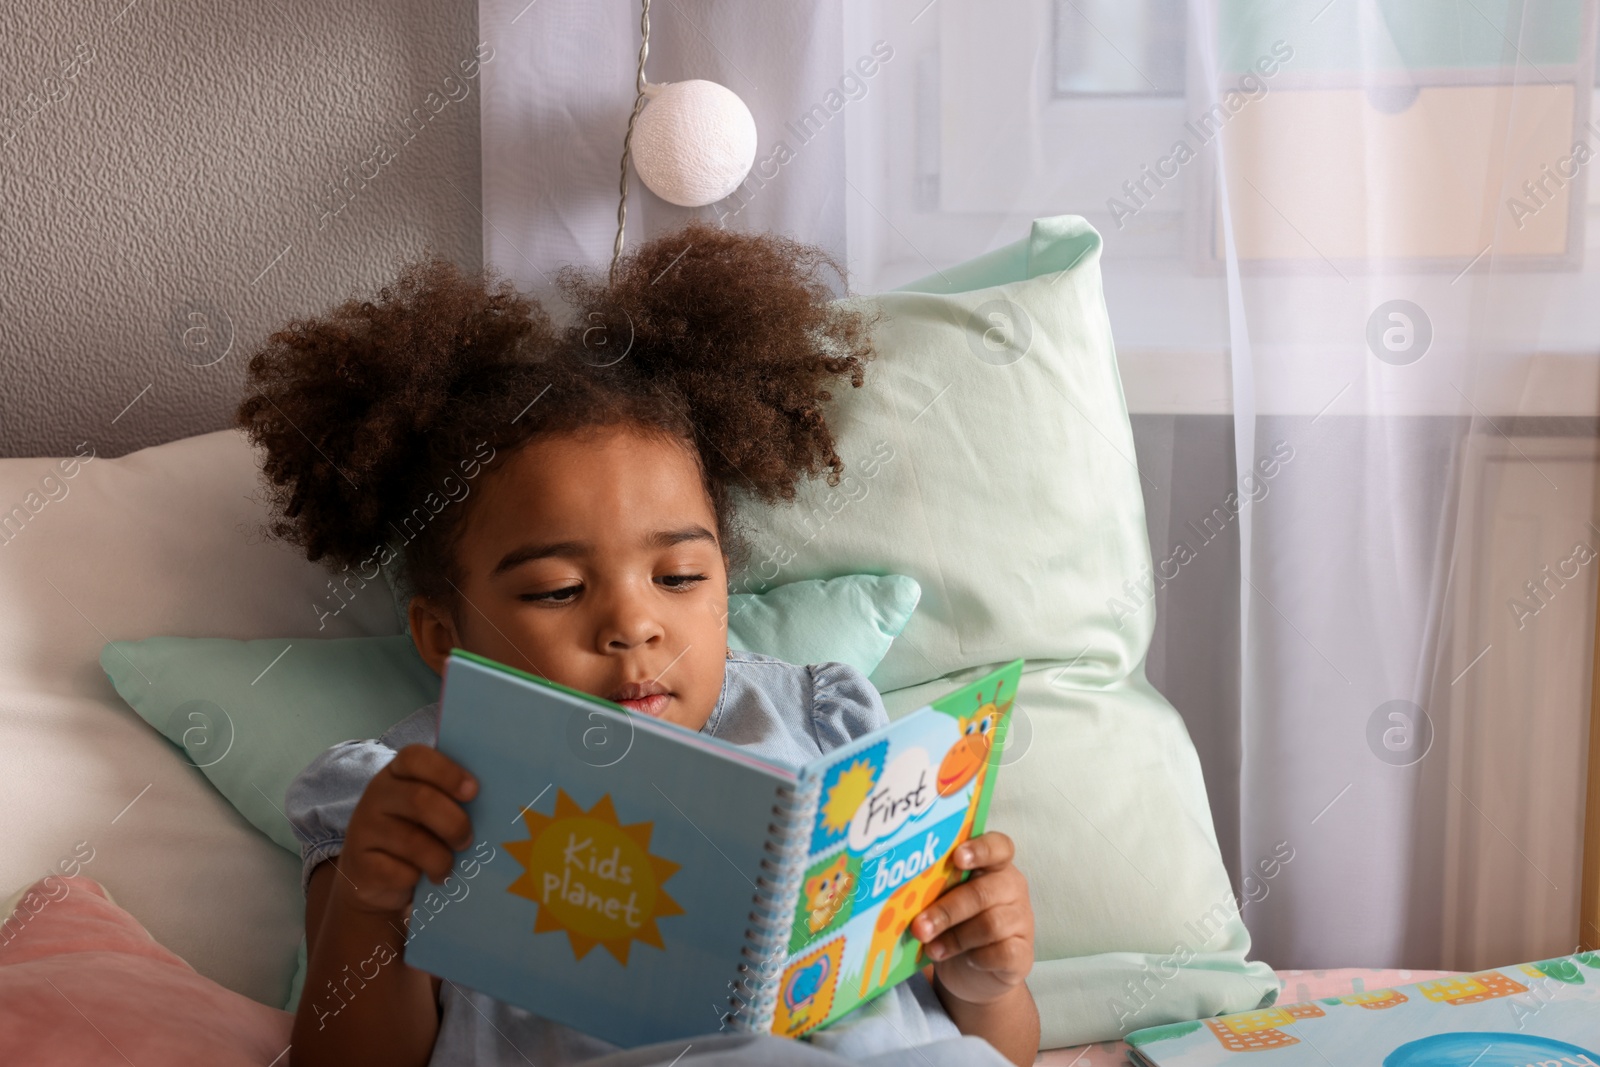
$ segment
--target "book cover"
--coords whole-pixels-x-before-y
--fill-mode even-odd
[[[419,880],[405,951],[407,964],[626,1047],[718,1030],[747,940],[747,927],[779,791],[796,787],[794,772],[747,758],[733,746],[457,651],[447,667],[437,748],[475,774],[480,791],[466,806],[476,845],[459,853],[456,868],[444,885]]]
[[[1315,1001],[1277,1006],[1140,1030],[1128,1035],[1130,1060],[1141,1067],[1325,1067],[1329,1064],[1383,1067],[1600,1067],[1600,954],[1581,954]]]
[[[970,875],[954,866],[953,853],[962,842],[984,831],[1023,664],[1020,658],[868,736],[828,754],[804,770],[804,777],[820,785],[817,808],[805,848],[803,882],[784,950],[790,959],[780,979],[771,1032],[793,1038],[829,1023],[909,977],[926,962],[920,942],[908,932],[911,920],[947,889]]]
[[[729,744],[456,649],[446,670],[438,748],[477,776],[480,791],[465,807],[476,837],[444,884],[418,882],[404,953],[407,964],[626,1047],[732,1028],[801,1036],[910,975],[916,964],[916,942],[904,935],[915,902],[964,875],[948,863],[956,843],[982,828],[1021,660],[798,770],[771,763]],[[825,872],[841,860],[850,886]],[[850,968],[848,987],[840,984],[838,966]]]

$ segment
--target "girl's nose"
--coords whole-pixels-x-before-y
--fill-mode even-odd
[[[605,618],[600,628],[601,652],[621,651],[661,641],[664,637],[664,630],[659,621],[645,606],[625,596],[608,607]]]

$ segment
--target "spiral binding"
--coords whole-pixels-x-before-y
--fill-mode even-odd
[[[733,1029],[761,1033],[769,1032],[775,1012],[778,980],[787,961],[787,945],[804,873],[804,862],[820,793],[820,778],[778,787],[759,874],[755,881],[756,889],[735,978],[728,983],[730,1010],[721,1018],[724,1025]]]

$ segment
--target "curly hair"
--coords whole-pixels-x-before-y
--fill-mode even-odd
[[[843,469],[824,410],[836,381],[862,386],[875,315],[857,302],[834,300],[823,272],[845,272],[826,252],[779,235],[734,233],[696,222],[646,243],[620,260],[614,277],[570,266],[559,271],[556,284],[575,314],[571,325],[559,329],[542,306],[489,269],[473,272],[431,255],[407,264],[371,299],[350,299],[320,317],[293,320],[252,354],[237,422],[264,455],[262,468],[274,514],[266,533],[302,547],[307,557],[373,578],[394,558],[405,591],[452,605],[460,578],[452,555],[465,509],[448,505],[467,496],[466,482],[536,437],[618,424],[680,442],[696,457],[731,568],[744,564],[749,542],[735,515],[739,498],[750,495],[769,503],[794,499],[799,480],[824,473],[835,486]]]

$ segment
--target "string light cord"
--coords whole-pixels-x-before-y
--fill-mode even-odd
[[[645,76],[645,68],[649,45],[650,27],[649,19],[651,0],[643,0],[640,23],[641,33],[641,46],[639,50],[636,77],[636,97],[628,122],[621,161],[619,189],[620,193],[617,217],[617,229],[608,279],[614,284],[617,266],[623,250],[625,229],[628,186],[628,173],[631,156],[631,142],[637,120],[647,98],[647,82]]]

